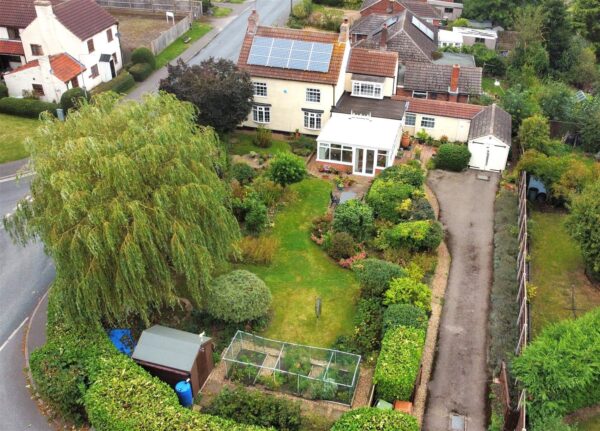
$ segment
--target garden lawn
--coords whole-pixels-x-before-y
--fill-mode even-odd
[[[220,18],[228,16],[232,11],[232,9],[227,7],[220,7],[216,6],[212,8],[213,15],[212,16],[216,18]]]
[[[24,146],[24,142],[27,137],[32,135],[39,122],[38,120],[19,117],[10,115],[0,114],[0,164],[28,157],[28,153]]]
[[[500,86],[496,86],[494,85],[495,81],[495,78],[489,77],[483,77],[482,80],[482,87],[483,91],[491,95],[493,95],[499,97],[503,95],[505,91],[502,85],[503,85],[502,80]]]
[[[226,142],[229,148],[230,153],[234,155],[244,155],[253,151],[260,154],[274,154],[280,152],[291,151],[291,148],[288,142],[281,140],[273,140],[271,146],[268,148],[262,148],[255,145],[253,141],[255,133],[234,132],[224,138],[224,142]]]
[[[209,25],[204,23],[193,22],[191,28],[156,56],[156,68],[158,69],[164,66],[169,62],[173,60],[184,52],[194,42],[202,37],[209,32],[213,28]],[[188,36],[191,40],[187,43],[183,42]]]
[[[561,212],[544,212],[532,211],[532,217],[533,221],[532,230],[530,282],[538,288],[532,301],[532,331],[534,336],[540,332],[546,325],[568,318],[573,318],[573,301],[577,317],[600,305],[600,292],[593,287],[584,274],[584,265],[580,251],[576,244],[569,235],[564,225],[566,214]]]
[[[297,193],[297,199],[280,210],[275,219],[275,225],[271,233],[279,239],[280,247],[270,266],[244,265],[244,268],[255,273],[264,280],[271,290],[273,297],[271,322],[263,335],[273,339],[325,347],[331,346],[339,335],[350,334],[353,329],[353,317],[355,310],[355,303],[359,294],[359,285],[352,272],[342,268],[325,254],[310,238],[311,221],[326,211],[330,199],[331,183],[323,180],[310,178],[290,187]],[[315,301],[319,296],[322,301],[322,312],[318,322],[315,316]]]

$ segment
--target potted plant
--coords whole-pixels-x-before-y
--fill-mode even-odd
[[[410,136],[408,131],[404,131],[402,135],[401,142],[401,147],[404,149],[406,149],[410,147]]]
[[[335,181],[336,187],[337,185],[338,190],[342,191],[344,188],[344,179],[339,176],[337,177],[336,177],[334,181]]]
[[[420,144],[424,144],[428,140],[429,136],[427,132],[423,129],[421,129],[418,133],[417,131],[416,137],[418,141]]]

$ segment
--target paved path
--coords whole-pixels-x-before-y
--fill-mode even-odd
[[[46,256],[40,243],[31,244],[25,247],[13,244],[6,231],[0,226],[0,431],[49,430],[46,419],[39,411],[35,402],[30,397],[23,371],[25,364],[22,347],[24,334],[29,322],[29,317],[54,277],[54,269],[50,259]],[[13,211],[18,201],[29,193],[30,176],[19,181],[12,180],[0,182],[0,217]],[[31,348],[43,343],[43,333],[44,325],[41,324],[42,334],[37,330],[32,332]],[[3,173],[11,173],[9,167],[4,166]]]
[[[283,25],[288,19],[290,2],[286,0],[257,0],[255,1],[248,1],[240,5],[232,4],[215,4],[234,9],[230,16],[220,19],[211,19],[213,29],[203,37],[195,42],[182,54],[178,58],[191,65],[198,64],[202,61],[211,57],[224,58],[237,62],[242,43],[247,27],[247,21],[252,9],[257,8],[261,25]],[[144,93],[157,92],[160,80],[166,78],[167,70],[166,66],[154,72],[146,81],[141,83],[131,92],[127,95],[125,99],[139,100]],[[176,59],[171,63],[176,63]]]
[[[487,323],[493,264],[494,201],[498,185],[498,174],[489,174],[490,181],[477,180],[479,172],[453,173],[435,170],[429,175],[428,183],[435,193],[440,204],[440,219],[447,231],[447,241],[452,258],[447,288],[442,313],[437,354],[431,379],[423,427],[424,431],[448,431],[450,413],[455,413],[466,416],[467,430],[472,431],[482,431],[486,430],[487,376],[486,358],[487,354]]]

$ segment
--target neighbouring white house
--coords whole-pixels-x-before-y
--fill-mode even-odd
[[[498,32],[493,29],[480,29],[461,27],[454,27],[452,31],[446,30],[438,30],[438,47],[453,47],[472,46],[477,43],[485,45],[487,49],[495,50],[498,38]]]
[[[482,170],[491,171],[500,171],[504,170],[506,166],[511,145],[511,115],[494,104],[486,107],[471,120],[470,129],[468,139],[468,146],[471,156],[469,167]]]
[[[8,88],[10,96],[19,97],[31,92],[46,101],[58,101],[65,90],[75,87],[81,87],[90,90],[101,83],[111,80],[122,67],[122,61],[117,20],[92,0],[77,0],[53,1],[43,0],[1,0],[0,5],[0,70],[4,71],[3,77]]]

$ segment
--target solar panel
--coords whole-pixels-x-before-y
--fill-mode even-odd
[[[321,72],[328,72],[333,50],[333,44],[314,42],[310,42],[276,38],[268,38],[257,36],[253,40],[248,59],[248,64],[291,69]]]

